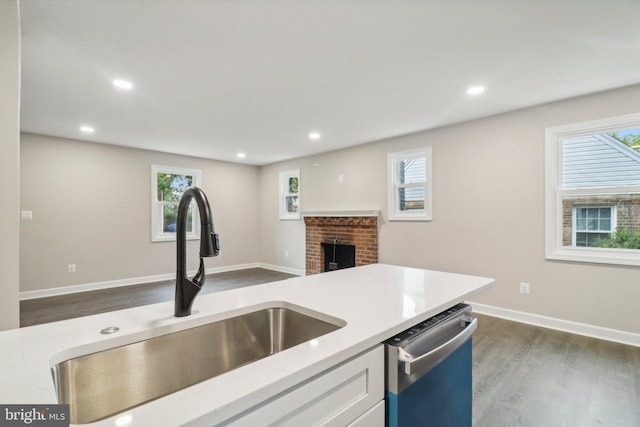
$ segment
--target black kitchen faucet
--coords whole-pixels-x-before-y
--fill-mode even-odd
[[[215,232],[210,205],[204,192],[199,187],[189,187],[183,194],[180,200],[178,209],[176,237],[177,243],[177,261],[175,303],[175,317],[182,317],[190,315],[193,302],[205,282],[205,271],[203,257],[210,257],[220,255],[219,237]],[[186,234],[187,216],[189,205],[192,199],[195,199],[200,216],[201,229],[200,246],[200,259],[198,271],[191,280],[187,278],[186,263]]]

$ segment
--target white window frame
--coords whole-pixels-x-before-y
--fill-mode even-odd
[[[432,152],[431,147],[424,147],[422,148],[392,153],[388,153],[387,157],[388,161],[388,193],[387,198],[388,206],[387,215],[389,221],[432,221]],[[421,183],[403,184],[399,183],[399,172],[398,165],[400,161],[419,157],[425,157],[425,181]],[[399,190],[402,188],[410,188],[412,187],[423,187],[425,198],[425,208],[421,210],[403,211],[399,210]]]
[[[616,248],[606,248],[563,246],[563,240],[562,201],[564,196],[603,195],[624,193],[633,194],[640,194],[640,186],[628,186],[564,189],[562,187],[562,139],[606,133],[610,133],[619,130],[640,128],[640,114],[627,115],[547,128],[545,133],[545,259],[568,261],[625,265],[640,266],[640,250]]]
[[[176,232],[170,233],[163,231],[163,205],[167,203],[157,201],[157,174],[162,173],[186,175],[192,176],[192,186],[200,186],[202,181],[202,171],[197,169],[157,165],[152,165],[151,170],[151,238],[152,242],[172,241],[176,241]],[[186,234],[187,240],[195,240],[199,239],[199,221],[197,209],[192,209],[193,215],[193,231]]]
[[[279,174],[279,216],[280,220],[300,220],[301,216],[301,188],[300,169],[293,169],[295,170],[281,171]],[[298,212],[288,212],[287,207],[287,198],[293,196],[298,196]],[[298,193],[289,193],[289,179],[293,177],[298,178]]]
[[[600,234],[606,233],[609,234],[615,232],[617,224],[617,215],[616,206],[608,204],[606,205],[598,205],[590,204],[588,205],[576,205],[572,207],[572,246],[576,246],[577,238],[577,233]],[[610,209],[610,230],[587,230],[589,229],[582,230],[578,230],[577,225],[577,209],[601,209],[606,208]]]

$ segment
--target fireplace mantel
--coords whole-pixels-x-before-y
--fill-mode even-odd
[[[301,213],[302,217],[381,217],[381,210],[338,210],[336,211],[306,211]]]

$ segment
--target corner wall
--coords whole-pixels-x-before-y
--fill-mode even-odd
[[[16,0],[0,1],[0,182],[5,184],[2,187],[2,209],[0,209],[0,228],[2,235],[0,242],[0,292],[2,296],[0,300],[0,330],[10,329],[19,327],[19,253],[18,249],[20,238],[20,192],[19,188],[20,168],[19,114],[20,108],[20,35],[18,5]]]
[[[278,221],[278,171],[301,168],[301,211],[342,210],[382,210],[383,216],[379,238],[379,261],[385,263],[493,277],[497,280],[490,290],[473,298],[476,302],[500,308],[640,334],[640,289],[639,268],[552,261],[544,259],[544,130],[548,127],[638,112],[639,85],[553,103],[473,121],[272,165],[261,168],[262,256],[264,262],[300,269],[304,269],[304,256],[284,257],[284,251],[304,250],[304,224],[300,221]],[[386,154],[424,146],[433,146],[433,222],[390,222],[386,220]],[[527,296],[519,293],[519,282],[531,283],[531,293]]]

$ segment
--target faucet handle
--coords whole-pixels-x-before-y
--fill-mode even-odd
[[[212,241],[215,254],[214,256],[218,255],[220,253],[220,249],[219,236],[217,233],[212,233],[211,238],[212,236]]]
[[[200,254],[201,257],[209,257],[218,256],[220,252],[220,248],[218,235],[214,232],[212,227],[210,226],[208,233],[204,231],[201,235]]]

